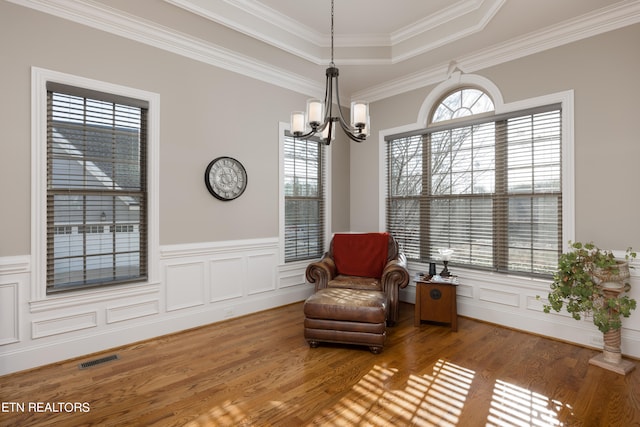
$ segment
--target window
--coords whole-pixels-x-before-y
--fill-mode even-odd
[[[307,260],[321,257],[324,251],[326,195],[325,184],[326,155],[324,145],[316,141],[311,140],[297,139],[287,135],[282,130],[283,138],[283,182],[284,204],[284,261],[289,262]]]
[[[562,168],[561,105],[555,104],[495,115],[492,99],[480,89],[459,87],[433,106],[428,129],[387,137],[387,229],[397,237],[409,259],[426,262],[437,258],[439,248],[454,248],[452,264],[496,271],[534,275],[550,275],[555,269],[558,256],[562,249]]]
[[[147,122],[148,102],[54,83],[48,83],[47,88],[47,143],[46,230],[47,238],[46,261],[46,285],[47,293],[91,287],[142,281],[147,279]]]

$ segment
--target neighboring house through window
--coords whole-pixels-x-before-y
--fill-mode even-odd
[[[47,188],[47,292],[143,280],[147,279],[146,228],[146,125],[147,103],[115,98],[107,94],[93,93],[86,96],[78,88],[50,85],[48,92],[47,145],[48,149]],[[56,227],[71,227],[71,233],[57,234]]]
[[[427,120],[427,128],[386,136],[387,182],[386,222],[388,230],[398,239],[408,259],[420,262],[437,261],[439,248],[454,248],[452,263],[465,267],[532,275],[551,275],[556,268],[557,259],[563,248],[562,104],[558,102],[533,106],[509,112],[496,112],[492,98],[480,88],[462,86],[449,90],[432,105]]]
[[[149,141],[149,99],[144,99],[146,93],[43,70],[36,70],[35,90],[46,92],[46,107],[37,102],[34,109],[46,108],[46,141],[37,138],[35,158],[44,167],[42,188],[36,188],[37,198],[42,198],[42,209],[36,209],[34,229],[41,227],[45,235],[42,240],[36,239],[36,245],[42,253],[39,273],[46,288],[46,293],[35,292],[39,297],[59,292],[132,283],[148,283],[154,271],[157,243],[157,213],[150,215],[150,206],[157,209],[156,183],[157,170]],[[38,148],[43,142],[47,150]],[[108,92],[111,87],[120,93]],[[157,99],[151,94],[150,99]]]

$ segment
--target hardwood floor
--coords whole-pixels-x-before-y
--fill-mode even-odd
[[[74,360],[0,378],[1,426],[242,426],[298,426],[307,425],[340,426],[608,426],[640,426],[640,368],[625,377],[588,364],[595,351],[460,317],[458,333],[445,326],[426,325],[413,327],[413,305],[402,304],[400,322],[389,330],[384,352],[375,356],[365,348],[324,344],[311,350],[302,336],[302,302],[240,318]],[[77,364],[113,354],[120,356],[117,360],[80,370]]]

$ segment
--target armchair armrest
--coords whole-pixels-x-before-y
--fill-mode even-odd
[[[407,264],[406,257],[403,253],[399,253],[397,258],[391,260],[386,264],[381,277],[382,287],[385,291],[390,288],[396,287],[401,288],[405,288],[408,284],[410,279],[408,270],[407,269]]]
[[[329,256],[326,253],[320,261],[309,264],[306,269],[306,278],[308,282],[315,283],[315,291],[322,289],[327,287],[328,282],[336,276],[337,272],[334,260]]]
[[[403,253],[399,253],[397,258],[390,260],[386,265],[383,271],[381,279],[381,283],[383,291],[388,296],[390,305],[390,310],[388,322],[391,326],[399,319],[399,311],[398,290],[407,286],[410,280],[409,273],[407,269],[407,264],[406,257]]]

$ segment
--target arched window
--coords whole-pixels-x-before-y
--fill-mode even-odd
[[[426,117],[427,128],[387,137],[387,229],[399,240],[409,260],[424,262],[438,260],[439,249],[453,248],[452,265],[506,272],[549,276],[555,271],[558,257],[562,250],[561,104],[557,103],[497,114],[492,97],[479,88],[462,85],[458,87],[450,87],[440,96],[430,95],[434,101]]]
[[[484,113],[493,112],[494,108],[494,104],[490,97],[480,89],[472,88],[462,88],[454,91],[445,96],[434,108],[429,122],[434,123],[461,118]]]

